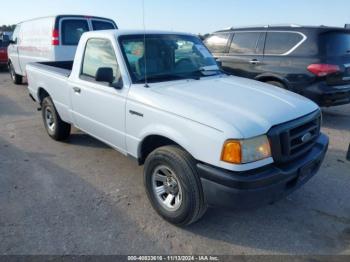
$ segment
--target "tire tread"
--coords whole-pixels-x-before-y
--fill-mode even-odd
[[[170,145],[168,146],[164,146],[157,149],[150,154],[146,160],[145,168],[145,172],[146,172],[150,159],[159,156],[162,158],[168,158],[177,164],[181,165],[181,168],[185,169],[189,169],[188,172],[183,173],[187,178],[189,188],[194,189],[190,197],[190,211],[183,221],[178,222],[173,224],[181,226],[186,226],[194,223],[200,219],[205,213],[207,209],[205,202],[200,180],[196,168],[196,162],[191,155],[178,146],[174,145]],[[160,212],[160,215],[164,216]],[[151,201],[153,200],[149,197]]]
[[[46,96],[43,100],[41,105],[42,109],[42,114],[45,127],[46,127],[44,112],[44,108],[49,105],[53,110],[54,113],[57,120],[56,127],[54,134],[50,134],[48,131],[48,133],[50,137],[57,141],[61,141],[65,140],[70,136],[71,126],[70,124],[63,121],[59,115],[50,96]]]

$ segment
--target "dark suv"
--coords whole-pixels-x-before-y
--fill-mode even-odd
[[[350,29],[320,26],[316,27],[307,27],[292,25],[288,26],[268,26],[245,28],[229,29],[215,32],[203,41],[217,59],[221,60],[223,68],[228,73],[261,81],[296,92],[313,100],[321,106],[329,106],[350,103]]]

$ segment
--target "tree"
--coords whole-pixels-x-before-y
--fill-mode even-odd
[[[13,32],[14,30],[16,25],[2,25],[1,27],[0,25],[0,30],[1,32],[8,31]]]

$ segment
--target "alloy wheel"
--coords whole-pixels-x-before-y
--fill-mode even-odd
[[[152,186],[153,192],[158,202],[162,207],[168,211],[172,212],[176,211],[180,208],[182,201],[182,197],[183,195],[181,186],[177,177],[174,171],[173,171],[168,167],[163,165],[158,167],[154,170],[152,176]]]

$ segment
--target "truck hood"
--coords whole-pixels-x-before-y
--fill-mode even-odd
[[[266,84],[256,81],[238,77],[229,76],[225,77],[212,77],[199,80],[178,81],[174,82],[152,84],[148,91],[149,97],[143,97],[143,100],[158,107],[163,110],[214,128],[226,133],[239,133],[241,137],[234,138],[248,138],[267,133],[272,126],[298,118],[317,110],[318,106],[310,100],[291,92]]]

